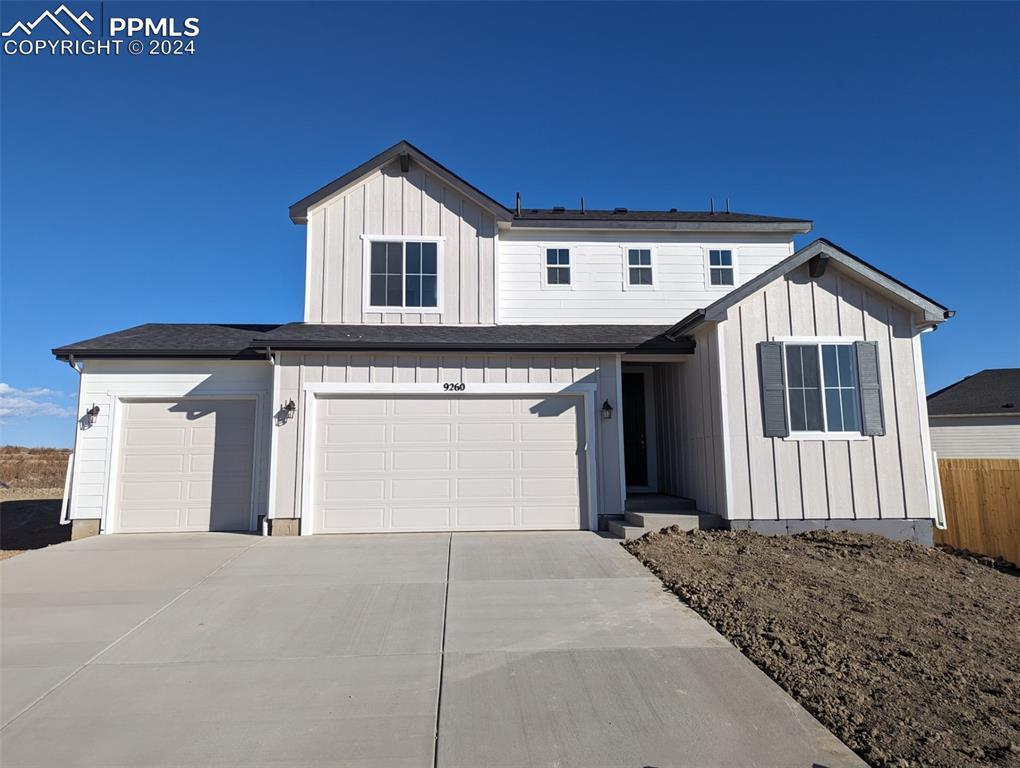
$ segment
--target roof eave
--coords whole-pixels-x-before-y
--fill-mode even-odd
[[[247,359],[258,359],[260,356],[254,348],[237,349],[199,350],[121,349],[116,350],[104,349],[74,349],[58,348],[50,351],[58,361],[69,362],[72,356],[75,360],[96,359]]]
[[[251,347],[254,351],[264,353],[269,350],[278,351],[307,351],[312,352],[335,351],[370,351],[375,350],[431,352],[469,351],[484,352],[488,351],[527,352],[593,352],[616,353],[639,352],[646,354],[691,354],[694,349],[694,341],[679,338],[670,344],[586,343],[520,343],[467,342],[345,341],[287,341],[259,342]]]
[[[758,232],[796,234],[803,234],[811,231],[813,225],[810,221],[796,222],[707,222],[612,220],[600,219],[585,220],[579,219],[513,219],[510,223],[511,229],[541,229],[632,230],[683,232]]]

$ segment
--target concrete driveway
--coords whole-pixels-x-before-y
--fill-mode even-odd
[[[13,766],[275,766],[280,767],[523,766],[742,766],[860,766],[864,764],[703,621],[674,598],[616,543],[589,533],[466,533],[274,538],[221,534],[96,537],[17,556],[0,564],[3,592],[0,763]]]

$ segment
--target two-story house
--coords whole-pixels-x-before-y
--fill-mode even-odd
[[[792,532],[818,527],[852,528],[929,542],[936,501],[919,337],[951,316],[947,309],[825,239],[795,250],[794,237],[811,230],[811,221],[740,213],[506,208],[407,142],[401,142],[291,206],[290,218],[307,229],[304,321],[280,325],[144,325],[53,350],[82,374],[69,515],[77,536],[100,532],[265,530],[273,534],[606,528],[625,534],[677,519],[766,532]]]

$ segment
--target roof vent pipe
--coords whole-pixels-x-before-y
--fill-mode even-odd
[[[710,214],[714,215],[715,211],[714,206],[714,198],[710,197]]]
[[[521,215],[521,195],[518,191],[516,194],[516,215],[519,216]]]
[[[727,196],[726,201],[726,208],[725,210],[728,215],[731,212],[730,205],[730,200]]]
[[[580,213],[583,214],[585,213],[585,204],[583,194],[580,198]]]

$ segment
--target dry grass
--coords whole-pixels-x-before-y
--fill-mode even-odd
[[[69,449],[45,448],[29,448],[17,446],[0,446],[0,482],[10,490],[29,490],[58,488],[63,489],[69,453]]]

